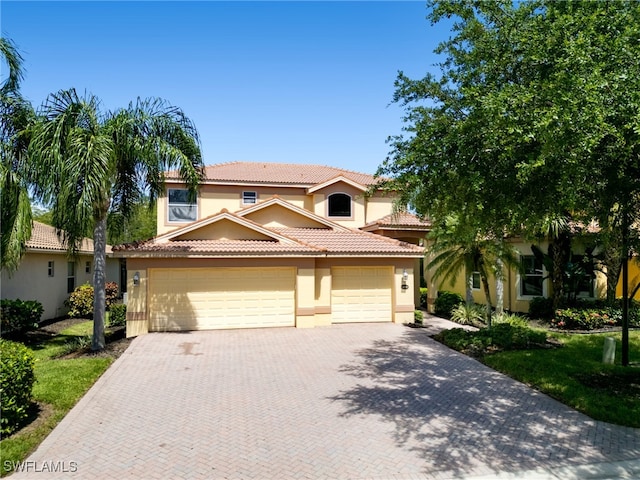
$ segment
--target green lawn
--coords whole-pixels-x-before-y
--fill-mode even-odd
[[[487,355],[482,359],[485,364],[537,389],[582,412],[594,419],[632,427],[640,428],[640,331],[630,331],[630,359],[633,366],[625,367],[620,366],[621,348],[621,333],[593,334],[552,334],[564,345],[560,348],[538,350],[510,351]],[[602,363],[602,354],[605,337],[616,337],[616,365],[606,365]]]
[[[88,321],[73,326],[41,344],[28,346],[34,350],[36,382],[33,389],[33,397],[35,401],[45,404],[50,413],[14,435],[0,441],[0,476],[7,475],[12,469],[7,467],[26,458],[44,439],[109,366],[113,362],[112,358],[96,357],[83,357],[67,359],[55,358],[65,351],[65,343],[91,333],[92,322]]]

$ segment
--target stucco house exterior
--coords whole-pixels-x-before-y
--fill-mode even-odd
[[[87,283],[92,283],[93,269],[93,242],[90,238],[83,241],[77,259],[67,258],[67,251],[55,228],[39,222],[33,222],[31,238],[26,245],[26,251],[17,270],[11,274],[2,269],[0,289],[2,299],[38,300],[44,307],[42,321],[63,316],[67,313],[68,309],[64,306],[64,302],[75,287]],[[110,246],[107,246],[107,281],[120,283],[120,261],[111,257]]]
[[[344,322],[409,322],[413,320],[417,287],[414,275],[424,254],[420,242],[429,226],[414,219],[393,224],[394,196],[382,192],[366,195],[376,179],[370,175],[327,166],[268,163],[234,162],[206,167],[205,180],[196,199],[190,200],[184,185],[171,173],[167,174],[166,195],[158,200],[158,236],[149,241],[114,247],[114,257],[126,258],[128,275],[127,335],[131,336],[153,331],[172,331],[225,328],[248,328],[278,326],[312,327]],[[377,229],[394,230],[393,236],[371,233]]]
[[[505,267],[503,271],[504,279],[502,283],[503,293],[502,308],[512,312],[528,313],[531,299],[538,297],[550,298],[554,293],[549,273],[543,264],[533,255],[532,242],[520,238],[511,238],[507,240],[517,250],[522,266],[522,271]],[[607,298],[607,278],[604,272],[596,271],[591,275],[585,275],[576,285],[576,297],[591,300]],[[451,291],[465,297],[468,275],[460,274],[452,286],[448,280],[434,281],[432,271],[427,271],[429,294],[429,302],[432,306],[438,291]],[[587,246],[593,243],[589,236],[597,231],[597,226],[591,225],[583,231],[576,234],[573,239],[571,249],[573,261],[579,261],[585,253]],[[474,303],[485,304],[486,300],[479,273],[472,271],[472,294]],[[640,264],[637,256],[629,260],[629,278],[630,292],[640,281]],[[489,288],[493,306],[498,307],[497,280],[492,276],[489,280]],[[544,240],[535,244],[544,252],[548,252],[549,240]],[[620,278],[615,292],[619,298],[622,294],[622,279]],[[640,290],[633,298],[640,301]]]

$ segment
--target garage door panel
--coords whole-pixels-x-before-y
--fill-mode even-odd
[[[332,321],[336,323],[359,322],[388,322],[392,320],[392,291],[393,271],[392,267],[333,267],[332,272]]]
[[[198,269],[150,269],[150,292],[149,305],[151,330],[194,330],[236,328],[251,328],[273,326],[295,326],[295,270],[291,268],[202,268]]]

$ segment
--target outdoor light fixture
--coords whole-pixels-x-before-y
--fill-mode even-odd
[[[402,279],[402,283],[401,288],[404,290],[408,289],[409,287],[407,283],[408,279],[408,273],[406,269],[403,269]]]
[[[135,272],[135,273],[133,276],[133,284],[134,286],[138,286],[140,282],[140,276],[139,272]]]

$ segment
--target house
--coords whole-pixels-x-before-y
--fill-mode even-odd
[[[225,328],[247,328],[281,326],[312,327],[345,322],[413,322],[417,286],[413,276],[423,254],[417,225],[393,224],[394,196],[383,192],[366,194],[377,181],[373,176],[327,166],[268,163],[233,162],[206,167],[205,178],[196,199],[190,199],[184,184],[172,173],[167,174],[166,195],[158,200],[158,236],[149,241],[114,247],[114,256],[127,259],[128,283],[127,334],[131,336],[153,331],[174,331]],[[364,229],[394,231],[385,236]],[[429,227],[424,223],[422,233]]]
[[[83,240],[78,257],[72,260],[68,258],[66,248],[54,227],[38,222],[33,222],[31,237],[26,246],[26,251],[17,270],[11,274],[3,270],[1,276],[1,299],[37,300],[44,306],[42,321],[66,315],[67,311],[64,302],[75,287],[87,283],[92,283],[93,269],[93,242],[90,238]],[[120,260],[110,258],[110,247],[107,246],[107,281],[120,282]]]
[[[519,238],[511,238],[507,240],[519,253],[519,258],[522,265],[521,272],[513,268],[504,268],[503,293],[502,308],[508,311],[527,313],[532,299],[538,297],[550,298],[553,294],[552,282],[548,271],[539,259],[532,253],[532,242]],[[577,298],[591,300],[606,298],[607,286],[607,277],[602,271],[596,271],[591,274],[577,275],[572,294]],[[428,280],[429,296],[428,302],[432,306],[438,291],[450,291],[460,294],[464,299],[466,292],[466,285],[468,274],[461,273],[452,286],[448,280],[433,281],[432,271],[426,274]],[[576,235],[573,240],[571,249],[573,263],[579,262],[584,255],[589,242],[588,235]],[[472,295],[474,303],[485,304],[486,300],[479,272],[471,272]],[[629,275],[631,290],[640,282],[640,269],[638,259],[634,258],[629,261]],[[489,281],[489,287],[492,304],[496,308],[498,300],[496,279],[492,277]],[[544,252],[548,252],[549,240],[545,240],[536,244]],[[617,285],[616,294],[619,298],[622,294],[622,280],[620,279]],[[640,301],[640,291],[637,291],[634,298]],[[594,233],[593,229],[586,234]]]

